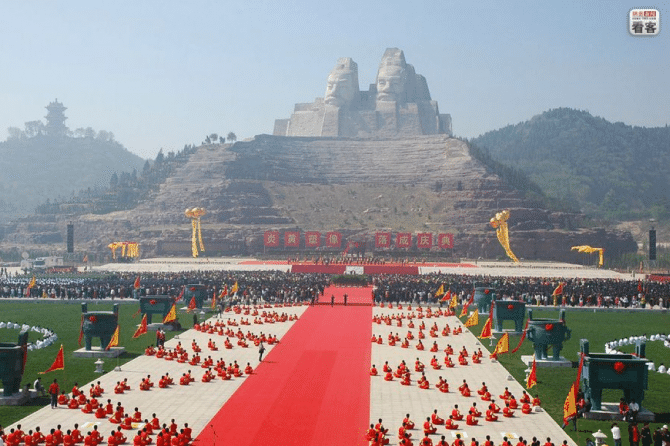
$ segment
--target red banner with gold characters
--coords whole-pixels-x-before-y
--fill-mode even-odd
[[[279,231],[266,231],[264,234],[264,246],[267,247],[278,247],[280,242],[279,239]]]
[[[418,233],[417,236],[417,248],[428,249],[432,248],[432,233]]]
[[[287,247],[299,247],[300,243],[300,233],[296,231],[288,231],[284,232],[284,246]]]
[[[410,233],[397,233],[396,236],[396,248],[410,248],[411,246],[412,241],[412,237]]]
[[[337,248],[341,247],[342,237],[341,233],[339,232],[328,232],[326,235],[326,246],[328,247],[332,247]]]
[[[453,234],[449,233],[439,233],[438,236],[437,244],[439,248],[446,249],[453,249],[454,245],[453,238]]]
[[[305,246],[310,248],[319,247],[320,245],[320,232],[310,231],[309,231],[305,233]]]
[[[375,248],[388,248],[390,247],[391,237],[391,233],[389,232],[377,232],[375,235]]]

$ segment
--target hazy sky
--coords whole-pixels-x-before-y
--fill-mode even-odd
[[[240,139],[272,131],[275,118],[289,118],[295,102],[310,102],[324,95],[327,75],[339,57],[351,56],[358,64],[360,88],[365,91],[373,81],[382,55],[388,46],[403,49],[408,63],[427,79],[432,98],[438,101],[440,112],[452,114],[454,134],[469,137],[522,121],[553,107],[581,108],[609,120],[644,126],[662,126],[670,121],[670,1],[654,1],[648,5],[635,1],[592,0],[535,2],[422,0],[346,1],[283,0],[167,1],[62,1],[4,1],[0,6],[0,140],[5,140],[7,126],[23,127],[24,122],[44,118],[48,103],[57,97],[67,108],[68,126],[111,131],[124,146],[143,157],[154,157],[160,148],[167,151],[203,141],[205,134],[235,132]],[[641,5],[660,8],[662,28],[659,37],[637,38],[628,35],[628,10]]]

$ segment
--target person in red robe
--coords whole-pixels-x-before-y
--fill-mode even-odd
[[[431,416],[431,420],[434,425],[443,425],[445,422],[445,420],[440,417],[439,417],[437,409],[434,409],[434,411],[432,415]]]
[[[460,412],[458,406],[458,404],[455,404],[453,410],[452,408],[452,413],[450,418],[453,418],[454,421],[459,421],[463,419],[463,415]]]
[[[437,429],[437,428],[432,425],[430,417],[427,417],[426,420],[423,425],[423,429],[424,435],[430,435],[436,433]]]
[[[459,425],[454,423],[454,419],[453,416],[450,416],[445,422],[445,428],[449,430],[454,430],[458,429]]]
[[[409,412],[403,420],[403,424],[406,425],[407,429],[410,430],[414,429],[415,425],[416,424],[412,421],[411,420]]]

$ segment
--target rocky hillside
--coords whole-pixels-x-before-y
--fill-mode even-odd
[[[455,249],[445,254],[455,257],[495,257],[505,255],[487,221],[500,209],[511,209],[511,238],[517,255],[524,258],[575,260],[568,247],[572,244],[592,244],[606,247],[611,255],[637,249],[629,236],[602,230],[580,230],[580,215],[548,210],[538,201],[512,186],[474,156],[465,142],[441,135],[402,139],[375,140],[355,138],[304,138],[261,135],[252,140],[231,145],[203,145],[189,151],[187,160],[180,164],[161,185],[132,210],[79,216],[74,223],[78,249],[105,253],[105,246],[112,240],[135,240],[141,242],[143,255],[190,255],[190,221],[183,216],[185,208],[204,207],[209,213],[202,219],[203,237],[210,253],[262,253],[262,233],[270,229],[297,229],[303,231],[341,230],[345,236],[372,242],[375,230],[411,232],[454,233]],[[4,244],[25,246],[62,235],[68,218],[58,214],[18,220],[6,232]]]

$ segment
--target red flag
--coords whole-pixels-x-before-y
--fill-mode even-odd
[[[526,324],[521,337],[518,345],[517,346],[511,353],[515,353],[518,351],[525,339],[529,323],[529,319],[527,319],[526,322]]]
[[[228,289],[227,285],[224,285],[224,287],[221,292],[219,296],[219,299],[221,299],[228,295]]]
[[[183,286],[181,291],[179,295],[176,300],[176,301],[180,301],[183,298],[185,290],[185,286]]]
[[[451,292],[452,291],[448,290],[447,291],[444,295],[444,297],[439,301],[443,302],[446,302],[451,300]]]
[[[489,315],[489,317],[486,322],[479,337],[481,339],[487,339],[491,338],[492,334],[492,319]]]
[[[83,327],[84,317],[82,313],[81,320],[80,331],[78,339],[78,345],[81,346],[82,340],[84,335],[83,331]]]
[[[134,289],[136,289],[136,290],[140,288],[140,276],[138,275],[134,283]]]
[[[64,359],[63,346],[62,344],[52,365],[49,369],[44,372],[39,372],[39,374],[45,374],[52,371],[59,370],[63,370],[64,368]]]
[[[637,290],[638,292],[642,292],[643,289],[642,286],[641,280],[638,280]]]
[[[132,316],[132,318],[134,318],[139,314],[141,313],[141,306]]]
[[[147,333],[147,314],[144,314],[144,315],[138,328],[134,334],[132,339],[137,338],[141,335]]]
[[[563,288],[564,284],[562,281],[555,289],[552,294],[552,296],[556,296],[564,294],[563,293]]]
[[[458,317],[462,317],[466,315],[467,315],[468,308],[474,301],[474,297],[475,291],[473,290],[471,297],[466,303],[463,308],[460,316]]]
[[[527,379],[526,384],[527,389],[529,389],[536,385],[537,385],[536,368],[536,361],[534,355],[533,358],[533,362],[532,366],[531,371]]]
[[[119,340],[119,326],[118,324],[115,330],[109,343],[105,349],[106,350],[110,350],[111,347],[115,347],[118,346]]]
[[[195,298],[195,296],[192,296],[188,306],[187,311],[188,312],[195,310],[196,310],[197,306]]]

